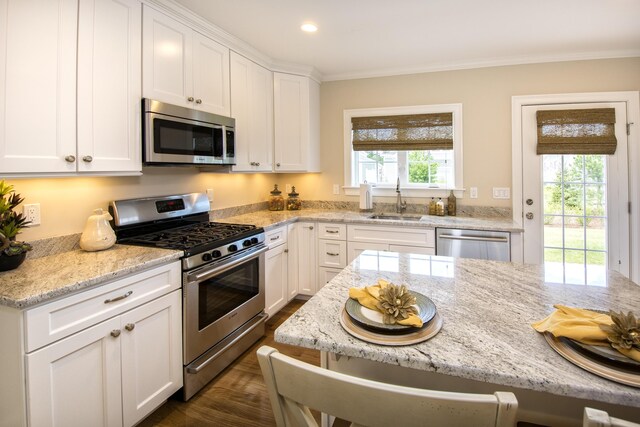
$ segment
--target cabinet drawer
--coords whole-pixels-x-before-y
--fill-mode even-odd
[[[394,244],[416,246],[435,247],[435,231],[432,229],[421,228],[399,227],[376,226],[368,225],[349,225],[347,228],[347,234],[349,242],[364,242]]]
[[[34,350],[105,320],[181,287],[181,273],[180,262],[173,263],[153,268],[62,299],[25,311],[26,345],[26,353]]]
[[[346,224],[322,223],[317,224],[319,228],[318,237],[320,239],[343,240],[346,240],[347,235],[346,228]]]
[[[270,249],[278,246],[282,244],[287,242],[287,227],[283,226],[269,231],[265,233],[265,242]]]
[[[318,239],[318,263],[320,267],[344,268],[346,266],[347,258],[347,246],[345,241]]]

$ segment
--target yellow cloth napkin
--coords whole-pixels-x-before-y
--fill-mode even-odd
[[[377,285],[369,286],[362,288],[349,288],[349,297],[358,301],[363,306],[376,311],[381,312],[377,307],[379,300],[379,295],[380,289],[388,285],[390,283],[383,279],[379,279]],[[395,320],[398,324],[407,326],[422,327],[423,325],[422,319],[418,315],[412,314],[407,318]]]
[[[607,334],[600,329],[599,325],[611,325],[613,322],[608,314],[603,314],[588,310],[569,307],[561,305],[554,305],[555,311],[543,320],[531,324],[535,330],[542,333],[549,332],[558,337],[566,337],[590,345],[608,346]],[[617,350],[628,357],[640,362],[640,351],[635,349],[625,350]]]

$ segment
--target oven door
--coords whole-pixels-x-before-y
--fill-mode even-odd
[[[184,342],[184,365],[188,364],[237,329],[263,311],[265,307],[265,267],[264,263],[267,247],[257,247],[251,251],[242,253],[218,263],[210,264],[184,274],[184,308],[183,312]]]

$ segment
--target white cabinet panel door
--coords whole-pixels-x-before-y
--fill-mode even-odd
[[[288,290],[287,245],[283,244],[271,249],[266,253],[265,262],[265,311],[270,316],[276,313],[288,303]]]
[[[194,31],[192,38],[193,44],[193,93],[195,108],[204,110],[218,115],[230,116],[229,49],[218,43]]]
[[[29,425],[33,427],[46,426],[122,426],[121,365],[121,341],[115,332],[120,330],[120,318],[113,318],[41,349],[26,356],[27,370],[27,393]]]
[[[77,43],[77,0],[43,0],[35,1],[13,0],[0,0],[0,172],[5,173],[18,173],[75,172],[77,163],[65,161],[65,156],[76,156],[76,65]]]
[[[81,0],[79,12],[78,71],[78,134],[77,163],[78,171],[85,172],[111,171],[116,172],[141,171],[141,131],[140,127],[141,105],[141,6],[138,0]]]
[[[181,290],[176,290],[171,293],[121,315],[122,345],[122,397],[124,426],[132,426],[150,413],[166,400],[182,386],[182,341]]]
[[[315,223],[300,222],[296,224],[297,228],[298,256],[298,293],[305,295],[312,295],[316,292],[317,286],[317,228]]]
[[[349,264],[360,255],[363,251],[368,250],[389,251],[389,245],[384,243],[360,242],[355,242],[349,241],[347,244],[348,255],[347,259],[347,263]]]
[[[167,16],[148,7],[143,7],[143,93],[144,97],[182,106],[192,106],[194,103],[189,103],[188,98],[193,97],[192,90],[192,30],[186,26]]]

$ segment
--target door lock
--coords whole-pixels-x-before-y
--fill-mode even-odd
[[[526,216],[527,219],[532,220],[534,216],[532,212],[527,212],[525,216]]]

